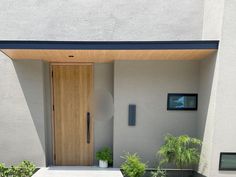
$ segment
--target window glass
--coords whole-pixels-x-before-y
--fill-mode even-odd
[[[220,170],[236,170],[236,154],[232,153],[233,154],[223,154],[222,152],[221,157],[220,166]]]
[[[168,94],[168,110],[196,110],[197,108],[197,94]]]

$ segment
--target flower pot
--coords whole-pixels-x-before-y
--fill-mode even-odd
[[[102,168],[107,168],[108,166],[108,161],[99,160],[99,167]]]

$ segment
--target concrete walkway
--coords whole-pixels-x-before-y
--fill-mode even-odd
[[[123,177],[123,176],[119,169],[111,168],[104,169],[96,167],[87,167],[69,166],[54,166],[56,167],[51,167],[43,168],[39,169],[33,176],[34,177]]]

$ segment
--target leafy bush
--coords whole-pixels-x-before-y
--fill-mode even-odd
[[[5,165],[4,164],[0,164],[0,177],[29,177],[33,175],[36,169],[35,165],[32,163],[28,161],[24,161],[19,164],[15,166],[11,166],[10,168],[5,167]]]
[[[181,168],[181,169],[190,165],[198,164],[200,155],[199,148],[200,144],[201,146],[201,140],[184,135],[177,137],[176,137],[169,134],[165,137],[165,142],[163,146],[162,145],[158,153],[161,158],[162,158],[161,163],[161,164],[168,163],[173,163],[176,167]]]
[[[10,176],[10,169],[6,167],[3,163],[0,163],[0,177],[6,177]]]
[[[147,167],[148,166],[144,163],[142,163],[140,158],[136,153],[134,154],[126,153],[123,158],[122,156],[121,158],[125,159],[125,160],[121,166],[121,168],[123,172],[126,177],[142,177],[144,174]]]
[[[112,163],[113,159],[112,161],[112,150],[110,148],[106,147],[103,148],[99,151],[96,153],[96,159],[99,160],[108,161],[108,163]]]
[[[166,177],[166,171],[161,169],[162,168],[158,167],[157,168],[155,171],[151,172],[151,176],[154,177]]]
[[[22,162],[17,166],[12,166],[12,172],[14,175],[18,177],[18,176],[21,177],[28,177],[32,176],[36,168],[35,165],[28,161],[24,161]]]

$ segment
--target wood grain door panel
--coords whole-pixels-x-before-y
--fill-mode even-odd
[[[92,165],[93,161],[93,120],[91,106],[91,101],[93,89],[93,65],[52,65],[53,79],[53,93],[54,111],[53,115],[54,119],[54,148],[55,160],[54,158],[55,165]],[[87,115],[88,111],[90,114],[90,127],[88,132],[88,128]],[[88,133],[90,134],[90,142],[87,141]]]

